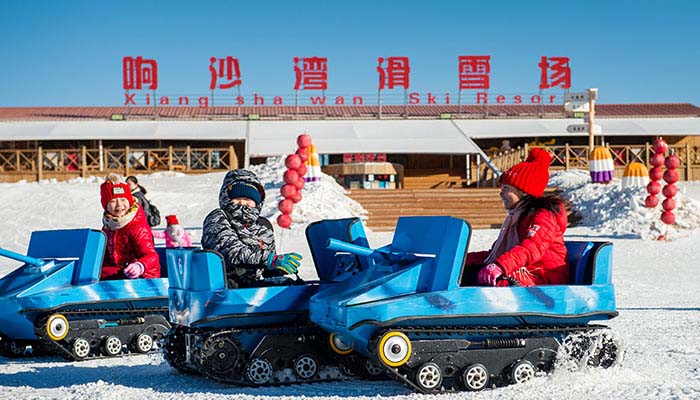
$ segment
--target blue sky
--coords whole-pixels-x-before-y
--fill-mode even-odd
[[[292,57],[327,56],[329,94],[373,96],[377,88],[377,56],[409,56],[411,65],[411,91],[439,94],[456,91],[458,55],[480,54],[491,55],[491,94],[536,93],[539,85],[539,56],[570,56],[573,92],[598,86],[602,103],[688,102],[700,105],[700,23],[700,2],[694,1],[407,1],[127,1],[0,1],[0,106],[78,106],[123,104],[121,57],[139,55],[159,61],[159,95],[206,95],[209,91],[209,58],[231,55],[240,59],[244,95],[291,95],[294,81]]]

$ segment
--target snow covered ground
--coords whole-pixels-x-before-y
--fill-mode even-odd
[[[231,387],[199,378],[178,374],[157,354],[73,363],[56,358],[20,359],[0,358],[0,399],[262,399],[269,398],[298,399],[311,397],[321,399],[417,398],[532,399],[700,399],[700,280],[697,270],[700,265],[700,182],[680,183],[678,225],[668,232],[669,241],[652,240],[662,231],[650,211],[637,208],[646,193],[620,190],[618,181],[608,185],[587,184],[582,173],[568,172],[554,175],[551,181],[561,188],[583,218],[584,226],[568,229],[567,238],[573,240],[606,240],[614,243],[614,279],[620,316],[608,323],[625,342],[626,353],[623,365],[608,370],[558,371],[523,384],[481,392],[431,396],[416,395],[397,383],[356,381],[261,389]],[[0,246],[24,253],[32,230],[79,227],[100,227],[99,179],[81,179],[65,183],[55,182],[0,184]],[[176,213],[183,225],[199,227],[205,215],[217,205],[217,194],[224,174],[189,176],[177,174],[158,174],[140,178],[163,215]],[[278,233],[278,251],[300,251],[306,258],[301,277],[314,277],[314,272],[302,230],[307,222],[323,218],[336,218],[362,214],[361,206],[344,196],[342,190],[329,178],[319,184],[305,188],[303,200],[295,206],[293,229]],[[263,213],[274,221],[282,170],[277,164],[256,167],[267,187],[267,205]],[[477,230],[469,247],[475,250],[488,248],[497,235],[497,230]],[[391,241],[391,233],[370,233],[369,238],[374,247]],[[16,267],[14,262],[0,259],[0,278]]]

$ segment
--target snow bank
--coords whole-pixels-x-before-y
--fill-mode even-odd
[[[676,223],[668,227],[660,221],[661,205],[651,209],[646,208],[644,203],[647,193],[645,188],[622,188],[620,179],[607,184],[591,184],[589,172],[579,170],[553,172],[548,185],[560,188],[564,198],[570,202],[573,210],[582,217],[581,225],[590,226],[595,231],[605,235],[626,236],[647,239],[656,239],[663,234],[669,239],[687,236],[691,230],[700,228],[700,202],[685,195],[685,186],[681,182],[679,193],[674,197],[677,205],[675,211]]]

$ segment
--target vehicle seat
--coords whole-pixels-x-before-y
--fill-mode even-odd
[[[592,263],[593,259],[592,255],[594,252],[595,242],[571,242],[567,241],[565,243],[567,250],[567,260],[570,270],[570,284],[577,285],[588,285],[592,284],[593,268]]]

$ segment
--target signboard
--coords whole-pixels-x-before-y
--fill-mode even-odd
[[[568,125],[567,128],[567,132],[572,133],[588,133],[589,131],[589,126],[588,122],[583,124],[576,124]],[[594,135],[601,135],[602,133],[602,129],[600,125],[595,124],[593,128],[593,131]]]

